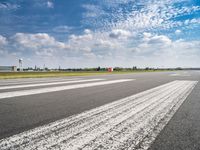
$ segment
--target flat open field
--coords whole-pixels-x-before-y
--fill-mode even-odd
[[[75,71],[67,72],[60,71],[48,72],[0,72],[0,79],[4,79],[21,78],[34,78],[51,77],[56,77],[73,76],[84,76],[97,75],[114,74],[119,74],[130,73],[147,72],[164,71],[166,70],[134,70],[132,71],[115,71],[111,72],[103,71],[79,71],[73,72]]]

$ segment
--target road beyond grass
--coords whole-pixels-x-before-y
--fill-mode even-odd
[[[49,72],[0,72],[0,79],[7,79],[24,78],[34,78],[51,77],[57,77],[74,76],[86,76],[99,75],[116,74],[136,73],[145,72],[153,72],[164,71],[168,71],[166,70],[134,70],[132,71],[115,71],[111,72],[105,71],[84,71],[66,72],[59,71]]]

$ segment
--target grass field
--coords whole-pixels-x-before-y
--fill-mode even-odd
[[[34,78],[51,77],[56,77],[73,76],[84,76],[97,75],[114,74],[120,74],[131,73],[148,72],[163,71],[165,70],[137,70],[133,71],[115,71],[111,72],[103,71],[91,71],[69,72],[0,72],[0,79],[4,79],[21,78]]]

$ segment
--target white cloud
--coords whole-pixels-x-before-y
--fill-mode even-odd
[[[54,51],[55,53],[54,49],[50,48],[42,48],[44,49],[35,51],[35,54],[39,56],[45,56],[46,57],[53,56]]]
[[[176,30],[175,33],[177,35],[179,35],[183,32],[180,30]]]
[[[79,54],[76,55],[89,56],[95,56],[97,57],[101,55],[105,56],[108,55],[109,51],[113,49],[114,49],[115,46],[117,46],[117,44],[115,45],[111,40],[110,42],[108,35],[107,38],[102,36],[105,36],[101,33],[97,33],[90,31],[92,30],[86,29],[82,35],[71,35],[67,43],[68,47]]]
[[[54,32],[62,33],[66,33],[73,29],[73,27],[69,27],[69,26],[64,25],[62,26],[58,26],[54,28],[53,29]]]
[[[125,39],[130,38],[128,37],[132,36],[130,32],[125,30],[119,29],[114,29],[109,35],[111,38],[118,39],[120,38]]]
[[[66,49],[67,49],[66,44],[55,40],[55,38],[45,33],[29,34],[21,33],[17,33],[10,39],[12,39],[15,46],[21,48],[21,50],[29,50],[33,52],[38,55],[40,54],[43,55],[50,56],[54,54],[57,50]]]
[[[155,64],[169,63],[169,60],[175,64],[190,57],[191,62],[195,62],[197,56],[200,60],[199,50],[200,48],[199,41],[188,41],[173,39],[167,36],[168,33],[165,31],[173,31],[174,35],[182,35],[186,28],[200,24],[200,19],[196,18],[184,20],[178,20],[175,18],[190,15],[200,10],[200,6],[190,6],[176,7],[176,4],[186,2],[186,0],[164,0],[160,1],[156,0],[142,0],[138,1],[132,0],[101,0],[94,4],[87,4],[82,6],[84,9],[83,18],[82,22],[95,31],[86,28],[81,34],[71,34],[64,42],[60,42],[55,38],[46,33],[29,34],[25,33],[18,33],[7,39],[0,35],[0,39],[1,51],[6,49],[7,44],[12,46],[17,51],[24,52],[29,51],[35,56],[43,56],[50,57],[54,56],[59,58],[71,58],[82,58],[82,60],[90,60],[83,58],[97,59],[94,61],[110,59],[110,63],[115,60],[122,64],[134,62],[135,60],[139,60],[138,64],[146,62],[144,60],[150,64],[154,63]],[[54,3],[50,0],[46,0],[42,2],[36,1],[35,7],[50,8],[54,8]],[[60,26],[51,29],[55,32],[69,34],[73,28],[65,25]],[[19,7],[12,5],[9,3],[0,3],[0,9],[15,9]],[[173,29],[179,29],[175,31],[175,33]],[[161,33],[166,33],[165,36]],[[177,39],[179,36],[175,36]]]
[[[86,5],[85,7],[92,15],[85,15],[83,22],[88,25],[92,25],[100,30],[112,30],[117,28],[130,31],[139,32],[143,32],[149,30],[155,31],[164,30],[170,29],[176,27],[182,27],[184,24],[184,20],[176,20],[176,18],[187,15],[190,15],[200,10],[200,6],[189,6],[177,7],[173,4],[177,4],[185,2],[185,0],[164,0],[160,1],[154,0],[145,0],[140,1],[130,0],[104,0],[100,1],[98,6],[94,5]],[[195,23],[199,23],[198,19],[192,19],[187,21],[189,26]],[[94,19],[89,18],[92,16]]]
[[[146,40],[148,44],[154,45],[158,45],[162,46],[169,45],[171,44],[171,40],[166,36],[162,35],[156,35],[151,37],[148,39],[144,39]]]
[[[153,35],[149,33],[145,33],[144,32],[142,40],[141,38],[139,42],[136,46],[135,44],[135,47],[131,50],[135,53],[139,55],[143,55],[145,56],[146,54],[151,55],[153,55],[161,52],[162,54],[162,51],[168,48],[170,48],[170,47],[172,43],[171,38],[170,40],[167,36],[161,35]]]
[[[128,66],[132,65],[147,66],[152,66],[161,65],[168,66],[173,65],[171,66],[175,67],[180,64],[195,64],[200,57],[200,41],[195,41],[173,40],[165,35],[159,35],[152,33],[144,32],[142,36],[131,36],[134,35],[130,32],[123,31],[118,29],[116,33],[120,31],[120,35],[111,38],[110,35],[113,31],[109,32],[95,32],[88,29],[85,29],[83,33],[79,35],[71,35],[65,42],[61,42],[57,40],[52,36],[45,33],[30,34],[22,33],[18,33],[8,39],[8,41],[3,37],[0,38],[3,44],[9,42],[10,47],[16,49],[15,54],[16,57],[21,57],[24,53],[28,52],[32,54],[31,58],[36,59],[39,57],[49,60],[54,58],[57,62],[62,63],[58,60],[72,60],[83,61],[84,63],[78,65],[89,64],[94,65],[98,63],[106,65],[106,64],[115,65]],[[9,54],[13,53],[12,52],[8,50]],[[3,47],[5,52],[6,46]],[[127,38],[122,39],[123,36]],[[187,60],[184,63],[183,60]]]
[[[89,33],[87,34],[88,33],[81,35],[71,35],[70,38],[69,42],[76,42],[74,43],[81,42],[88,42],[93,40],[93,35]]]
[[[87,11],[83,14],[85,19],[85,17],[87,17],[91,18],[98,17],[105,14],[105,12],[100,6],[89,4],[84,4],[82,7]]]
[[[17,33],[9,39],[11,39],[12,46],[13,46],[18,49],[18,51],[22,52],[24,53],[29,51],[35,55],[42,56],[50,57],[51,56],[58,56],[60,57],[62,55],[68,57],[78,57],[95,56],[97,57],[101,55],[105,56],[108,55],[110,50],[114,49],[114,48],[118,45],[113,43],[113,42],[109,40],[109,36],[107,36],[107,39],[101,38],[98,36],[102,34],[99,34],[95,33],[88,29],[85,29],[82,35],[71,35],[67,41],[63,42],[58,41],[53,37],[45,33],[30,34],[22,33]]]
[[[7,40],[6,37],[5,37],[1,35],[0,36],[0,46],[6,45],[7,44]]]
[[[167,36],[161,35],[154,35],[148,34],[148,37],[146,36],[147,34],[146,32],[143,37],[140,41],[140,44],[139,44],[134,48],[132,50],[136,56],[137,55],[138,55],[146,57],[158,56],[158,57],[167,59],[168,58],[172,59],[173,58],[180,58],[192,56],[199,55],[200,43],[200,41],[191,41],[177,40],[173,41],[169,38]]]
[[[92,33],[91,30],[87,29],[85,29],[84,32],[86,34],[91,34]]]
[[[52,37],[45,33],[30,34],[20,33],[16,33],[13,37],[14,40],[21,45],[26,46],[24,47],[36,48],[40,46],[49,46],[62,47],[64,46],[63,43],[56,41],[54,37]]]
[[[6,3],[1,3],[0,1],[0,10],[9,10],[18,9],[20,6],[16,4]]]
[[[1,56],[2,56],[7,53],[6,47],[8,43],[7,39],[5,38],[7,37],[3,37],[5,36],[0,35],[0,52]]]
[[[54,8],[54,6],[53,2],[49,1],[47,1],[47,7],[50,8]]]
[[[185,0],[173,0],[175,1],[167,0],[160,1],[154,0],[143,0],[139,1],[131,0],[103,0],[99,1],[98,10],[95,5],[84,7],[90,12],[98,12],[99,7],[103,12],[96,15],[85,15],[86,18],[84,18],[83,23],[92,26],[97,29],[95,33],[91,33],[93,34],[92,40],[94,40],[94,36],[98,41],[102,40],[108,43],[112,43],[112,47],[106,48],[107,52],[104,51],[103,44],[97,44],[94,46],[101,45],[102,53],[110,53],[115,56],[121,59],[124,58],[124,59],[134,57],[134,60],[142,57],[145,59],[152,58],[149,63],[153,63],[154,60],[153,58],[157,59],[159,57],[163,58],[154,62],[162,64],[162,59],[167,61],[166,56],[170,57],[170,61],[174,57],[178,58],[181,57],[193,57],[193,54],[187,50],[188,43],[189,42],[185,41],[181,43],[177,39],[173,40],[166,35],[169,33],[162,35],[162,31],[172,31],[176,28],[180,29],[172,33],[178,35],[182,33],[183,27],[192,26],[200,23],[199,19],[188,19],[188,21],[181,20],[177,20],[176,18],[184,16],[190,15],[200,10],[200,6],[189,6],[177,7],[175,4],[186,2]],[[197,54],[198,52],[194,45],[197,41],[190,41],[194,44],[192,48]],[[93,45],[86,42],[91,49],[91,53],[95,49]],[[174,60],[174,65],[179,62],[182,60]],[[184,50],[185,55],[186,56],[182,55]],[[132,51],[133,53],[128,53]],[[94,17],[91,19],[90,17]],[[179,46],[178,48],[176,44]],[[98,53],[94,53],[95,55]]]

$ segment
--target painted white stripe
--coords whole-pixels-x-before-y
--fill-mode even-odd
[[[6,86],[0,87],[0,90],[7,89],[22,88],[32,87],[41,86],[56,85],[60,84],[58,85],[64,84],[77,83],[88,82],[92,81],[90,82],[95,81],[101,81],[106,79],[87,79],[85,80],[79,80],[71,81],[59,82],[47,83],[33,84],[19,85],[10,86]]]
[[[0,86],[15,85],[29,84],[44,83],[54,82],[69,81],[75,80],[79,80],[82,78],[76,78],[66,79],[60,78],[62,79],[52,79],[38,80],[32,80],[26,81],[25,79],[25,81],[21,79],[19,81],[11,82],[6,81],[8,82],[4,82],[0,81]]]
[[[0,93],[0,99],[7,98],[22,96],[38,94],[45,93],[54,92],[58,91],[74,89],[78,88],[82,88],[96,86],[111,84],[125,82],[129,81],[133,81],[135,79],[119,79],[121,80],[116,80],[106,81],[90,83],[80,84],[71,85],[61,86],[51,87],[35,89],[25,90],[18,91],[6,92]]]
[[[176,76],[187,77],[192,75],[186,74],[171,74],[168,76]]]
[[[193,89],[197,82],[195,81],[175,81],[137,94],[88,111],[40,127],[0,140],[0,149],[3,150],[13,149],[17,150],[24,149],[30,150],[37,149],[43,150],[48,149],[78,150],[79,149],[107,149],[111,150],[126,149],[137,149],[144,150],[148,149],[151,144],[162,129],[168,122],[177,110]]]
[[[170,76],[179,76],[181,74],[175,74],[177,73],[173,74],[168,75]]]
[[[178,73],[174,73],[169,75],[170,76],[180,76],[184,77],[191,76],[188,72],[182,72]]]

